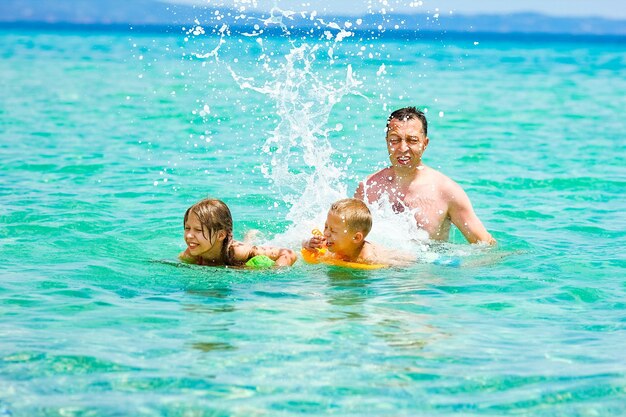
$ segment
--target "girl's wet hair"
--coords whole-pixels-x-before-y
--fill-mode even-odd
[[[233,265],[233,250],[231,246],[233,239],[233,224],[231,212],[226,204],[220,200],[216,199],[204,199],[188,208],[184,216],[184,226],[187,222],[189,214],[192,211],[198,218],[203,227],[202,232],[203,236],[211,241],[213,234],[223,229],[226,233],[226,237],[223,242],[221,256],[225,265]],[[205,234],[205,227],[208,233],[208,238]]]
[[[410,106],[393,111],[389,117],[387,121],[387,130],[392,119],[395,119],[401,121],[407,121],[413,119],[417,119],[421,121],[423,128],[424,136],[427,136],[427,122],[425,114],[420,110],[413,106]]]
[[[372,216],[370,211],[366,204],[362,201],[354,198],[347,198],[345,199],[339,200],[332,204],[330,211],[331,212],[343,218],[346,225],[353,232],[361,231],[366,237],[372,228]]]

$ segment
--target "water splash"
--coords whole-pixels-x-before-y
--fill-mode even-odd
[[[290,50],[283,56],[278,56],[266,46],[261,27],[257,24],[252,32],[248,31],[242,35],[257,37],[256,42],[260,48],[257,59],[262,74],[241,73],[230,65],[226,65],[228,72],[240,88],[265,95],[273,107],[269,112],[279,117],[277,123],[266,139],[262,147],[263,153],[268,156],[268,162],[262,164],[261,171],[290,210],[286,217],[293,225],[288,235],[301,235],[313,225],[319,224],[331,203],[347,196],[346,179],[346,161],[339,158],[329,139],[329,134],[343,129],[343,125],[328,126],[328,120],[334,106],[348,95],[362,95],[359,90],[361,83],[353,73],[352,67],[349,63],[337,71],[344,76],[326,80],[318,76],[317,66],[335,66],[334,58],[337,45],[352,34],[335,23],[318,20],[325,28],[322,43],[309,39],[298,42],[290,37],[290,31],[285,22],[297,13],[273,7],[268,18],[259,20],[263,27],[277,26],[289,40]],[[219,49],[229,31],[224,29],[220,34],[220,44],[208,54],[195,54],[200,58],[213,58],[219,63]]]
[[[274,112],[279,118],[279,122],[270,134],[262,148],[271,160],[262,166],[262,172],[274,185],[285,202],[291,207],[287,218],[296,224],[307,218],[313,218],[326,209],[334,201],[347,195],[345,182],[345,166],[337,165],[332,161],[335,151],[327,137],[332,130],[342,130],[342,125],[328,127],[328,119],[333,107],[347,94],[358,94],[359,81],[354,78],[351,66],[346,69],[345,79],[337,84],[332,84],[318,78],[314,71],[313,66],[320,48],[316,45],[303,45],[292,48],[278,67],[267,69],[270,74],[269,80],[260,86],[254,85],[255,80],[237,75],[230,67],[231,75],[242,89],[250,89],[269,97],[274,104]]]

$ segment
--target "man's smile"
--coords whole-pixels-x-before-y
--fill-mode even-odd
[[[399,164],[404,165],[406,165],[410,163],[411,159],[409,156],[401,156],[396,158]]]

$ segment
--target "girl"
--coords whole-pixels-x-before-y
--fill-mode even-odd
[[[295,253],[290,249],[271,247],[259,247],[233,240],[232,234],[233,226],[231,212],[225,203],[216,199],[205,199],[189,207],[184,216],[184,238],[188,248],[179,255],[179,259],[186,263],[202,265],[218,266],[222,265],[231,266],[242,266],[249,260],[257,255],[264,255],[275,261],[275,266],[291,266],[297,259]]]

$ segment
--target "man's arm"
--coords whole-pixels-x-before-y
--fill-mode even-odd
[[[458,184],[454,183],[451,187],[451,193],[448,212],[452,222],[462,233],[468,242],[473,244],[481,242],[494,246],[497,242],[486,229],[476,214],[466,193]]]

